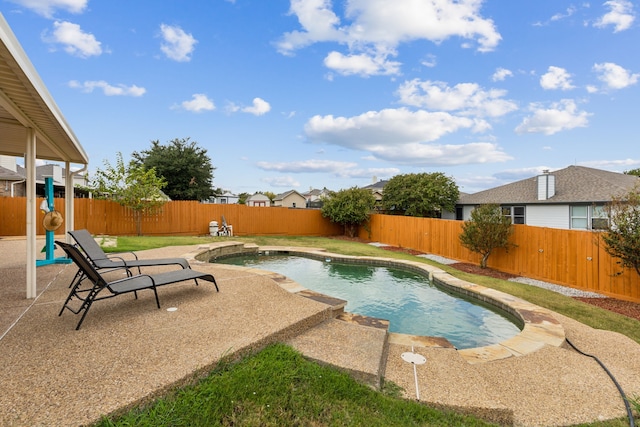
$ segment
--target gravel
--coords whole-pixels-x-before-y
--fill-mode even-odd
[[[517,277],[509,280],[511,281],[534,286],[542,288],[549,290],[568,296],[573,297],[596,298],[606,298],[606,296],[598,293],[580,290],[550,283],[529,278],[523,277]]]

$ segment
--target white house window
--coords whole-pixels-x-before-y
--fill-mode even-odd
[[[508,216],[511,220],[512,224],[526,224],[525,217],[525,206],[501,206],[503,216]]]
[[[591,228],[594,230],[604,230],[608,228],[609,224],[609,219],[605,210],[604,206],[600,205],[600,206],[592,206]]]
[[[588,206],[570,206],[571,220],[571,229],[588,229]]]
[[[570,206],[571,220],[571,229],[598,230],[602,230],[608,228],[609,220],[603,205],[594,206],[580,205]]]

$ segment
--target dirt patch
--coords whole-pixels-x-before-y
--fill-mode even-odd
[[[610,298],[592,298],[574,297],[574,299],[615,312],[640,321],[640,304],[638,303]]]

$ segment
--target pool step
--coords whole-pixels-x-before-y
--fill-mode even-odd
[[[388,322],[342,312],[337,318],[327,320],[289,340],[288,344],[294,347],[308,358],[322,364],[326,364],[348,373],[357,380],[378,389],[380,387],[386,364],[388,348]]]

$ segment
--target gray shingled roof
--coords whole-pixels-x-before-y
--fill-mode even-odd
[[[566,168],[551,172],[550,175],[555,175],[555,183],[556,191],[554,196],[546,200],[538,200],[537,193],[537,176],[472,194],[461,196],[458,203],[463,205],[492,203],[507,204],[545,204],[585,202],[589,203],[610,201],[612,196],[628,193],[634,186],[640,184],[640,177],[580,166],[570,166]]]
[[[363,189],[378,190],[382,192],[384,188],[389,181],[390,180],[380,180],[372,184],[362,187]]]
[[[0,179],[2,180],[13,181],[17,181],[24,180],[25,176],[4,167],[0,166]]]

